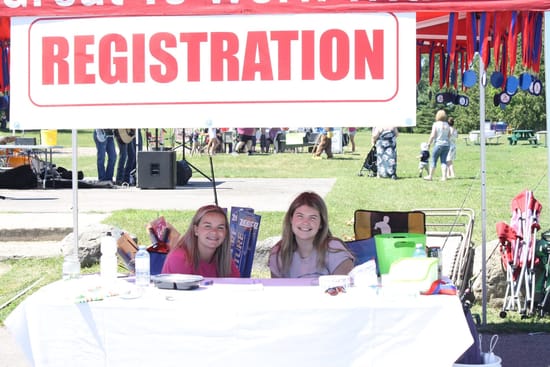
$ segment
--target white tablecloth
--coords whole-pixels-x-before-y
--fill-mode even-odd
[[[349,288],[347,292],[331,297],[316,286],[292,285],[289,281],[274,286],[272,281],[246,280],[249,284],[228,284],[222,280],[214,280],[214,284],[190,291],[163,290],[149,287],[141,298],[129,299],[109,297],[101,301],[75,303],[75,294],[89,288],[91,283],[89,277],[77,280],[59,281],[44,287],[21,303],[7,318],[5,324],[34,366],[133,366],[240,366],[269,367],[294,366],[339,367],[396,366],[449,367],[473,342],[458,297],[445,295],[421,296],[400,296],[393,294],[377,294],[369,288]]]

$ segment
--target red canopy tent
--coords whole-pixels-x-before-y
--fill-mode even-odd
[[[511,14],[515,11],[530,12],[542,12],[550,10],[550,0],[471,0],[467,1],[445,0],[326,0],[316,2],[304,2],[300,0],[290,0],[283,2],[259,2],[252,0],[245,0],[229,2],[200,0],[196,1],[191,0],[175,5],[158,2],[150,4],[131,2],[121,5],[115,5],[111,3],[86,5],[76,2],[71,5],[58,5],[54,2],[29,4],[15,7],[8,7],[5,2],[0,4],[0,28],[0,42],[9,40],[9,17],[34,16],[106,15],[111,16],[162,15],[206,15],[294,13],[367,12],[416,12],[418,53],[427,53],[436,46],[440,48],[445,47],[447,55],[451,56],[457,53],[466,54],[466,61],[461,64],[461,70],[470,66],[475,51],[480,51],[472,41],[471,26],[473,12],[498,12],[497,18],[506,26],[506,19],[510,25]],[[484,128],[481,128],[482,186],[482,258],[485,259],[485,199],[484,182],[485,162]],[[486,48],[480,52],[481,58],[480,71],[484,70],[488,60],[490,48],[497,46],[499,52],[502,39],[491,39],[492,43],[488,43]],[[484,88],[479,88],[483,91],[480,102],[480,127],[485,119]],[[483,296],[483,322],[485,322],[485,282]],[[449,37],[449,23],[455,25]],[[536,63],[529,65],[534,71],[538,71]],[[482,275],[485,280],[485,264],[483,260]],[[75,244],[77,248],[78,233],[74,233]],[[501,28],[495,27],[492,32],[502,32]],[[508,71],[508,63],[499,63]],[[501,56],[497,55],[496,60],[502,61]],[[73,136],[73,145],[77,141]],[[524,31],[530,31],[528,26]],[[75,217],[75,229],[77,221]],[[449,39],[453,40],[448,44]]]

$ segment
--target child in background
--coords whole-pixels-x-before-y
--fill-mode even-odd
[[[424,169],[429,175],[429,169],[428,165],[430,156],[428,143],[424,142],[422,143],[421,144],[421,149],[420,153],[418,157],[416,157],[420,159],[418,168],[419,172],[419,177],[422,177]]]
[[[200,140],[200,133],[198,129],[194,129],[191,136],[191,145],[192,143],[191,156],[192,156],[196,154],[200,154],[201,153]]]

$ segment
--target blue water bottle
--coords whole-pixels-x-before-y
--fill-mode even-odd
[[[149,253],[144,245],[140,245],[138,251],[135,256],[135,282],[136,286],[143,287],[148,287],[150,283],[150,257]]]

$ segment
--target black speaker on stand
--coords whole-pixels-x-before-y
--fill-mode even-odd
[[[192,170],[194,170],[200,174],[211,182],[214,195],[215,204],[218,205],[218,200],[217,195],[212,156],[209,156],[210,167],[211,171],[211,175],[210,177],[195,166],[187,161],[185,157],[185,149],[191,149],[185,145],[186,140],[185,127],[182,130],[182,144],[172,149],[175,150],[181,147],[182,151],[183,159],[177,163],[177,169],[178,181],[182,182],[177,185],[185,185],[192,176]]]
[[[137,170],[137,187],[144,189],[174,189],[176,185],[176,151],[138,151]]]

